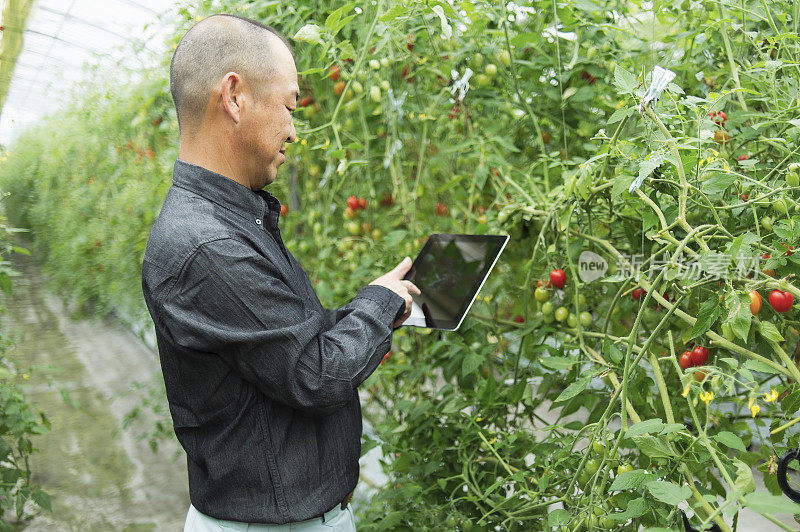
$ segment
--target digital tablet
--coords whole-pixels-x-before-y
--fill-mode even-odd
[[[412,281],[421,291],[421,295],[413,295],[412,312],[403,325],[446,330],[457,330],[508,241],[509,235],[432,234],[427,240],[404,279]]]

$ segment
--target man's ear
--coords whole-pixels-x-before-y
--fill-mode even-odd
[[[229,72],[222,78],[221,85],[221,100],[222,110],[232,119],[235,124],[239,124],[241,117],[241,109],[245,98],[244,93],[245,85],[241,77],[236,72]]]

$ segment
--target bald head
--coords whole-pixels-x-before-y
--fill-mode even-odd
[[[290,44],[275,29],[252,20],[232,15],[213,15],[195,24],[181,39],[173,55],[170,70],[170,91],[177,112],[180,132],[197,127],[203,119],[210,96],[214,87],[227,72],[237,72],[253,89],[253,96],[257,99],[264,97],[269,89],[270,81],[276,74],[276,48],[285,46],[294,57]]]

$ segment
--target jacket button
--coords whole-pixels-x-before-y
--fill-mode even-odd
[[[261,225],[262,224],[262,220],[260,218],[256,218],[255,221],[255,222],[257,225]]]

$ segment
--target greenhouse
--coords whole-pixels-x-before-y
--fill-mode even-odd
[[[477,1],[84,0],[5,0],[0,21],[0,531],[558,531],[800,531],[800,300],[800,52],[800,2],[784,0]]]

